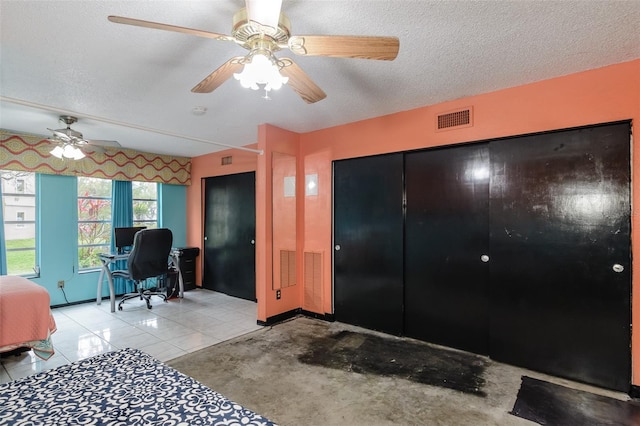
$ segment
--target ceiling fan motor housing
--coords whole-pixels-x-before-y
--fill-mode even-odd
[[[256,39],[267,40],[272,45],[271,50],[280,50],[282,46],[286,46],[290,35],[291,24],[289,19],[283,12],[280,15],[277,29],[269,26],[264,26],[252,21],[248,21],[247,10],[244,8],[234,14],[232,34],[238,44],[251,51],[254,48]]]
[[[57,132],[63,133],[67,136],[72,139],[77,139],[82,140],[83,136],[81,133],[70,128],[70,125],[77,122],[77,117],[72,116],[68,115],[63,115],[59,117],[59,121],[63,122],[67,125],[67,129],[58,129]],[[73,141],[76,142],[85,142],[83,141]]]
[[[61,115],[58,120],[63,122],[69,126],[74,123],[77,122],[77,118],[73,116],[67,115]]]

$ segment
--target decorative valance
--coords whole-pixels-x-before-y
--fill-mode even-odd
[[[116,150],[109,148],[104,152],[85,150],[86,157],[80,160],[59,159],[49,154],[54,144],[41,136],[12,132],[0,128],[0,169],[27,171],[48,174],[86,176],[116,180],[155,182],[182,185],[191,185],[191,159],[186,157],[176,157],[142,152],[129,149],[120,149]]]

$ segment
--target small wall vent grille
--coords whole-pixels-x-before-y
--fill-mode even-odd
[[[280,286],[284,288],[296,285],[296,251],[286,250],[280,250]]]
[[[221,157],[221,165],[228,165],[232,164],[232,156]]]
[[[436,128],[438,131],[443,130],[449,130],[453,128],[469,127],[473,125],[472,116],[472,107],[468,107],[463,109],[436,115]]]
[[[304,295],[303,308],[310,311],[317,312],[322,312],[322,294],[321,290],[322,284],[322,269],[323,257],[322,253],[312,252],[304,252]]]

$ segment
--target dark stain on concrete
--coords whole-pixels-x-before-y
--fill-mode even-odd
[[[342,331],[332,335],[313,339],[297,358],[303,363],[358,373],[402,378],[427,385],[442,387],[480,396],[486,396],[483,389],[485,382],[483,375],[487,364],[484,358],[473,354],[437,347],[424,343],[395,338],[391,336],[387,338],[369,334],[362,334],[349,331]]]

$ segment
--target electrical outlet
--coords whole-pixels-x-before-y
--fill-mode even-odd
[[[64,288],[65,281],[63,280],[61,280],[57,282],[58,289],[59,288]]]
[[[281,299],[281,290],[278,289],[276,292],[276,298],[277,300]]]

